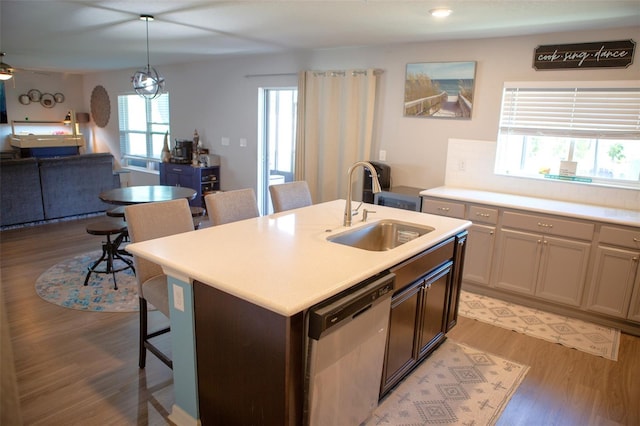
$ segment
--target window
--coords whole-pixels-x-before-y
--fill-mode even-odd
[[[521,83],[505,83],[503,95],[495,173],[523,177],[603,184],[614,186],[640,188],[640,85],[637,81],[627,82],[613,82],[571,83],[572,87],[567,87],[567,82]]]
[[[157,171],[161,156],[165,133],[170,130],[169,119],[169,95],[165,93],[154,99],[147,99],[135,94],[118,96],[120,147],[124,166],[138,167]]]

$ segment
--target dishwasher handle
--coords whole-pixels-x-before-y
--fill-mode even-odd
[[[393,291],[395,274],[387,272],[371,278],[344,291],[335,296],[312,307],[309,312],[309,325],[308,336],[313,339],[318,340],[323,336],[353,319],[391,295]]]

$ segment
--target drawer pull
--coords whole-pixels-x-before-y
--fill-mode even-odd
[[[437,209],[441,211],[447,212],[450,211],[450,208],[446,207],[438,207]]]
[[[476,216],[484,217],[487,218],[491,216],[489,213],[482,213],[478,212],[477,211]]]
[[[553,228],[553,224],[549,224],[539,222],[536,224],[540,227],[547,228]]]
[[[640,242],[640,238],[638,238],[634,237],[633,240],[635,242]]]

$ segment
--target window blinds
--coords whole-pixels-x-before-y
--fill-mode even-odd
[[[619,139],[640,139],[640,84],[635,87],[600,88],[588,87],[554,87],[550,88],[538,87],[525,87],[528,85],[505,84],[503,95],[502,110],[500,124],[500,133],[517,135]]]

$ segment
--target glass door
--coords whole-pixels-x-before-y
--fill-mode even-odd
[[[257,187],[258,191],[257,197],[262,215],[273,213],[268,187],[271,185],[294,181],[297,99],[297,88],[286,87],[288,88],[260,88],[259,130],[258,181]]]

